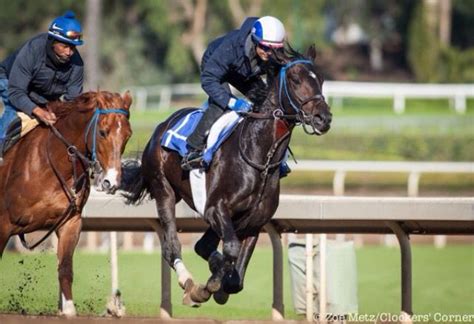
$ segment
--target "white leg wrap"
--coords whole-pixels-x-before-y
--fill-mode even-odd
[[[192,277],[188,270],[186,268],[184,264],[181,259],[176,259],[173,265],[178,277],[178,281],[181,286],[184,287],[185,282],[189,279],[192,279]]]
[[[63,294],[61,294],[62,300],[62,310],[60,311],[60,315],[67,317],[74,317],[77,315],[76,310],[74,304],[72,300],[66,300]]]

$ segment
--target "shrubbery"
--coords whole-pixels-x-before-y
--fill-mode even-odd
[[[419,82],[440,82],[459,83],[474,82],[474,49],[461,50],[453,47],[442,47],[436,33],[438,28],[433,28],[429,25],[426,8],[423,8],[423,2],[420,1],[415,9],[410,27],[409,40],[409,49],[407,55],[411,68]]]

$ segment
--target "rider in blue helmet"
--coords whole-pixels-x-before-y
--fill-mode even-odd
[[[75,19],[75,15],[73,11],[68,11],[62,16],[58,17],[53,20],[49,27],[48,34],[53,38],[60,42],[68,44],[75,46],[83,45],[82,34],[82,29],[81,25],[78,20]]]
[[[3,162],[3,152],[20,138],[37,125],[38,121],[47,124],[54,124],[57,116],[45,109],[47,103],[62,98],[66,100],[71,100],[82,94],[84,69],[82,59],[75,46],[83,45],[81,24],[76,18],[74,12],[68,11],[63,15],[56,18],[51,22],[47,33],[40,34],[29,40],[13,53],[0,63],[0,94],[4,107],[3,115],[0,119],[0,166]]]
[[[183,158],[181,166],[185,171],[202,167],[202,156],[207,134],[213,123],[228,109],[240,112],[247,112],[252,108],[252,104],[248,99],[235,97],[230,90],[229,83],[245,95],[252,89],[259,87],[265,87],[262,77],[265,73],[264,65],[268,62],[274,51],[283,49],[285,37],[285,28],[280,20],[271,16],[265,16],[260,18],[254,17],[247,18],[239,29],[234,30],[210,43],[203,56],[201,67],[201,82],[203,90],[209,95],[208,106],[194,131],[187,139],[187,144],[190,149],[188,154]]]

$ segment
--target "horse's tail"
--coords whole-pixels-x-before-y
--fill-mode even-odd
[[[142,173],[141,160],[126,160],[122,162],[122,179],[120,189],[124,191],[122,195],[125,199],[127,204],[132,204],[137,205],[141,204],[148,194],[148,188],[144,177]]]

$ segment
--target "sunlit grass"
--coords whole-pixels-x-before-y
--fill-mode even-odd
[[[474,249],[472,245],[460,245],[437,249],[431,246],[414,246],[412,250],[413,264],[413,308],[416,314],[427,313],[474,314]],[[54,255],[45,253],[24,255],[11,253],[6,253],[0,263],[0,313],[55,314],[57,298],[56,260]],[[270,319],[272,299],[272,257],[270,247],[258,247],[249,266],[244,290],[237,295],[231,297],[227,305],[223,306],[218,305],[212,300],[195,310],[181,305],[182,290],[178,287],[174,274],[172,280],[172,292],[173,314],[176,317],[227,319]],[[400,310],[400,249],[375,246],[369,246],[356,250],[357,259],[359,314],[387,312],[398,314]],[[120,286],[128,315],[145,316],[158,316],[160,299],[160,254],[119,253],[119,270]],[[110,292],[110,280],[109,259],[107,255],[78,252],[75,256],[75,277],[74,286],[75,302],[80,314],[101,314],[105,308],[106,299]],[[208,274],[207,265],[190,250],[186,250],[182,256],[197,281],[204,282]],[[287,318],[300,318],[294,311],[292,305],[288,264],[285,260],[284,304]]]

